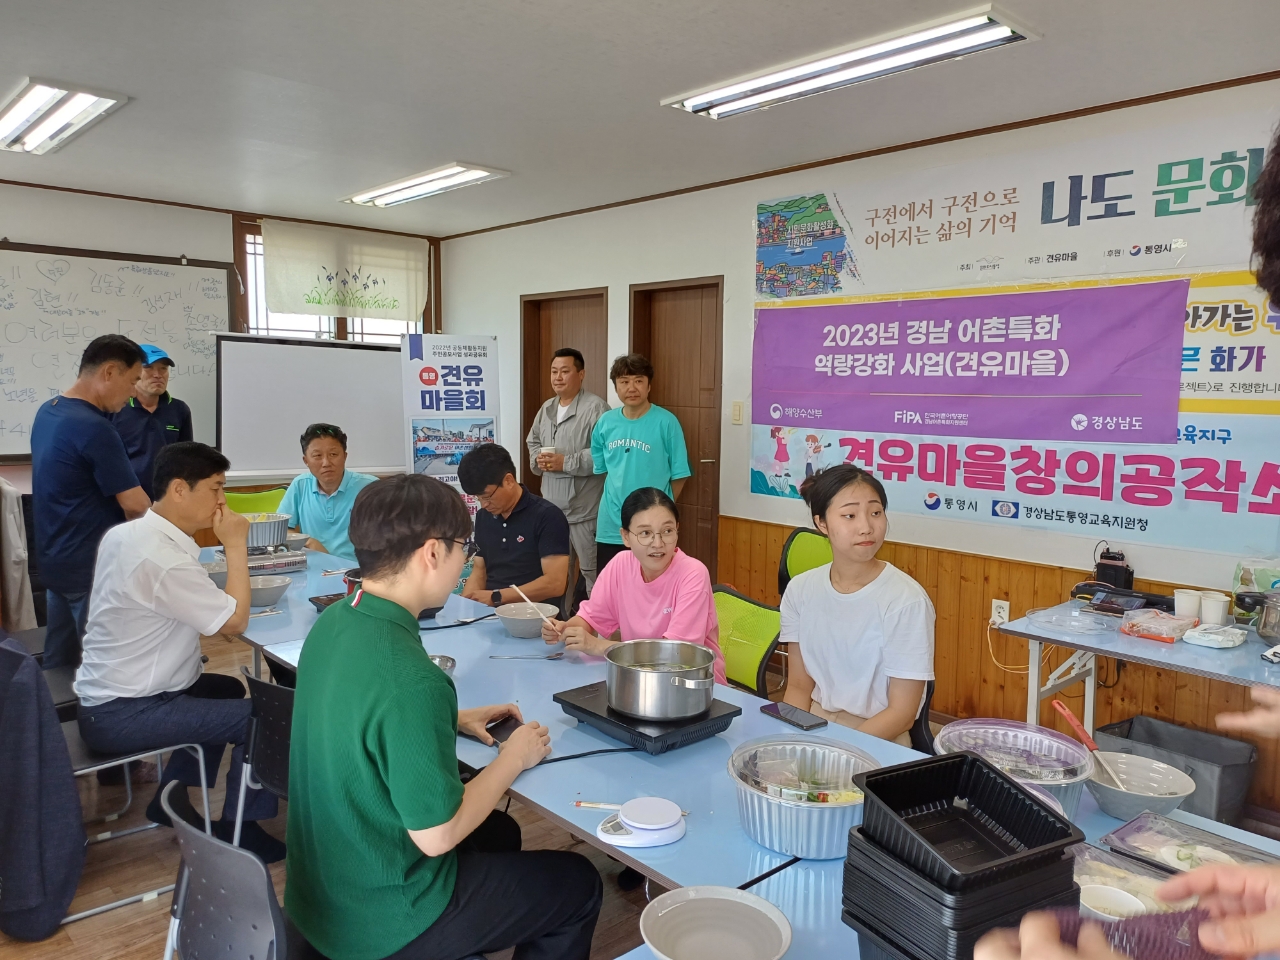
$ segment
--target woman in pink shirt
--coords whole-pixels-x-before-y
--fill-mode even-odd
[[[718,643],[718,627],[709,574],[703,563],[677,549],[679,517],[675,503],[661,490],[647,486],[631,493],[621,505],[622,539],[629,549],[616,555],[598,575],[590,598],[581,604],[577,615],[567,621],[552,620],[552,626],[543,626],[543,638],[549,645],[564,641],[567,649],[603,657],[615,642],[639,639],[667,639],[687,641],[709,648],[715,654],[714,675],[718,683],[725,683],[724,662]]]

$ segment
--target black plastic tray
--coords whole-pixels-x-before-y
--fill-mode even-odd
[[[1016,928],[1025,914],[1034,910],[1044,910],[1059,907],[1079,907],[1079,890],[1073,885],[1069,891],[1026,906],[978,925],[961,930],[950,930],[935,923],[931,924],[918,917],[905,917],[905,911],[886,913],[880,909],[847,900],[841,901],[845,912],[864,923],[873,921],[876,930],[912,954],[932,960],[971,960],[974,946],[988,930],[999,928]]]
[[[928,960],[928,958],[911,953],[905,948],[895,943],[866,923],[853,916],[846,908],[842,913],[841,920],[858,934],[860,960]]]
[[[596,728],[608,736],[651,754],[656,755],[706,739],[727,730],[733,719],[742,713],[741,707],[714,699],[709,710],[695,717],[666,722],[639,720],[616,712],[608,707],[606,680],[595,683],[554,694],[552,699],[560,704],[565,713]]]
[[[858,774],[853,781],[865,794],[862,833],[897,858],[919,870],[944,889],[957,891],[989,885],[1059,857],[1064,849],[1085,839],[1080,829],[1024,792],[1013,780],[973,752],[950,754]]]
[[[1068,856],[1043,868],[979,890],[969,895],[950,895],[954,905],[947,905],[937,899],[932,893],[944,893],[910,868],[882,857],[873,857],[862,851],[868,844],[864,840],[858,848],[851,846],[844,874],[844,898],[871,904],[890,896],[896,904],[922,918],[922,922],[942,925],[951,929],[961,929],[983,923],[1059,893],[1070,891],[1073,885],[1074,857]],[[925,884],[930,890],[921,890]]]

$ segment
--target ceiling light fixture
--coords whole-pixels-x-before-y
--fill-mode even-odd
[[[989,4],[962,14],[915,27],[911,31],[863,43],[858,46],[791,64],[765,74],[742,79],[708,90],[663,101],[663,105],[669,105],[688,112],[720,119],[934,63],[1031,38],[1030,32],[1011,25],[1003,14]]]
[[[0,107],[0,149],[41,155],[57,149],[102,116],[127,102],[127,97],[45,80],[27,79],[21,88]]]
[[[438,194],[464,186],[509,176],[507,172],[455,162],[414,176],[389,183],[357,194],[348,198],[343,202],[382,207],[388,207]]]

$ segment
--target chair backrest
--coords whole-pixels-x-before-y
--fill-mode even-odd
[[[267,683],[245,673],[252,701],[251,720],[252,725],[247,750],[247,758],[253,769],[254,775],[265,788],[285,800],[288,796],[289,758],[292,716],[295,690],[290,687]]]
[[[814,530],[805,528],[796,528],[785,542],[780,559],[778,575],[779,597],[783,595],[790,580],[801,573],[831,562],[833,555],[829,540],[824,536]]]
[[[276,512],[284,497],[287,488],[283,486],[263,491],[247,493],[225,492],[226,503],[233,511],[241,514],[270,513]]]
[[[184,960],[208,960],[233,957],[260,960],[287,960],[287,940],[285,923],[267,867],[255,854],[220,840],[191,825],[173,805],[185,799],[185,790],[175,781],[166,786],[160,802],[173,821],[187,878],[179,916],[178,953]]]
[[[912,746],[916,750],[931,755],[936,754],[932,729],[929,722],[931,703],[935,688],[935,682],[931,680],[927,682],[923,705],[915,722],[909,730],[909,734]]]
[[[731,681],[762,697],[767,697],[766,673],[768,660],[777,647],[780,630],[780,615],[778,609],[751,599],[724,585],[717,585],[712,589],[719,629],[719,642],[725,661],[726,676]]]

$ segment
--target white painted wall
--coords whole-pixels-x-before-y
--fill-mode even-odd
[[[189,258],[233,262],[232,220],[229,215],[135,201],[114,199],[0,184],[0,237],[16,243],[57,246],[150,256],[185,256]],[[24,492],[30,492],[30,465],[14,465],[5,468],[1,474]]]
[[[1274,114],[1277,83],[1271,82],[868,159],[450,241],[442,245],[442,287],[445,332],[495,334],[500,338],[504,375],[500,443],[515,451],[524,448],[520,430],[519,299],[520,295],[608,286],[609,355],[624,353],[628,345],[630,284],[724,275],[721,512],[727,515],[791,524],[808,523],[801,502],[749,493],[749,424],[731,425],[731,403],[743,400],[749,422],[754,290],[754,213],[757,202],[863,179],[870,183],[888,176],[904,164],[923,170],[982,158],[1003,150],[1046,148],[1079,140],[1135,133],[1219,111],[1262,110]],[[1027,561],[1089,567],[1096,538],[1037,532],[1033,534],[963,521],[892,514],[889,537],[906,542]],[[1229,584],[1235,558],[1122,543],[1140,576],[1222,587]]]

